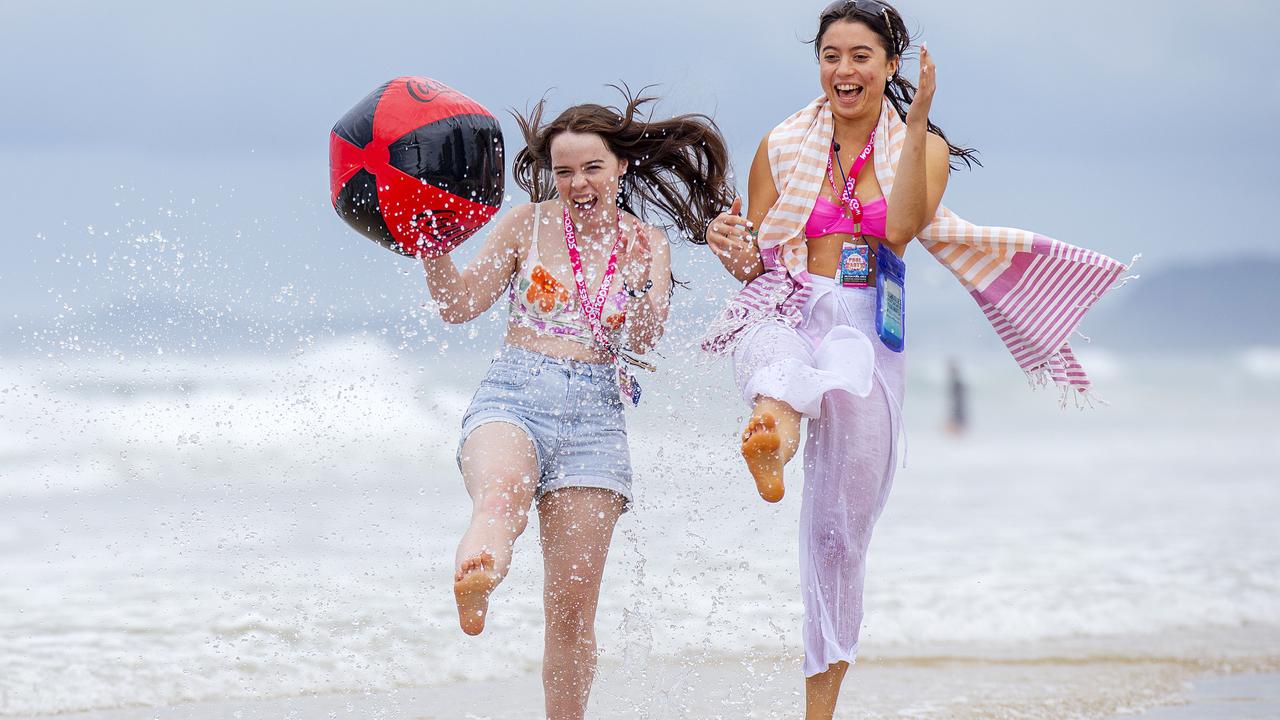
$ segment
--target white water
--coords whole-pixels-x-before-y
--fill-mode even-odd
[[[41,713],[194,700],[367,690],[511,676],[537,667],[541,645],[540,565],[534,525],[518,546],[513,573],[494,599],[488,632],[474,640],[459,633],[447,578],[469,507],[453,459],[459,420],[485,364],[473,354],[399,355],[374,340],[348,338],[293,356],[58,364],[8,358],[0,369],[0,714]],[[1052,393],[1028,391],[1007,357],[969,370],[975,430],[962,441],[941,434],[941,374],[926,360],[912,357],[907,410],[910,454],[872,545],[863,649],[906,655],[937,645],[982,652],[1083,638],[1123,656],[1132,636],[1212,636],[1216,629],[1280,628],[1280,551],[1274,519],[1280,506],[1280,386],[1268,353],[1215,363],[1091,359],[1109,407],[1087,412],[1059,411]],[[727,369],[696,366],[678,352],[646,386],[646,402],[630,415],[638,507],[619,524],[601,601],[599,636],[605,661],[798,653],[799,599],[794,568],[800,477],[790,476],[788,498],[778,507],[760,502],[732,449],[743,409],[728,387]]]

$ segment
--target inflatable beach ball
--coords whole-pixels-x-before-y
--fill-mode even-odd
[[[496,118],[480,104],[442,83],[425,77],[400,77],[383,84],[343,116],[334,127],[330,137],[331,200],[336,211],[355,231],[402,255],[435,257],[445,254],[470,237],[496,214],[503,197],[504,161],[501,128]]]

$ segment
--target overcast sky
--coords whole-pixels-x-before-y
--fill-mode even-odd
[[[243,303],[265,313],[291,303],[356,315],[419,300],[424,288],[417,268],[346,229],[328,205],[327,136],[334,121],[379,83],[400,74],[427,74],[466,93],[496,112],[524,107],[548,91],[553,112],[575,102],[616,100],[606,83],[657,84],[660,115],[697,110],[715,116],[731,146],[740,177],[763,133],[820,91],[809,38],[821,3],[742,0],[735,2],[317,2],[0,2],[0,167],[0,248],[0,328],[102,303],[178,291],[195,304]],[[905,0],[898,6],[937,59],[940,80],[933,117],[955,141],[978,148],[986,167],[954,176],[944,203],[975,222],[1023,227],[1126,259],[1140,251],[1152,270],[1210,253],[1280,255],[1269,218],[1279,189],[1280,119],[1280,5],[1270,0],[1051,2],[1020,0]],[[918,250],[911,260],[917,306],[964,297]],[[699,286],[698,297],[726,292],[728,285],[702,251],[677,251],[677,271]],[[513,124],[505,119],[509,158],[520,145]]]

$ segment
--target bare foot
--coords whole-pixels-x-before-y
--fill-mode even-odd
[[[479,635],[484,629],[488,606],[489,596],[501,579],[494,571],[494,558],[488,551],[483,551],[477,555],[464,561],[455,575],[454,592],[458,610],[461,629],[468,635]]]
[[[759,493],[764,500],[773,503],[780,501],[784,495],[783,474],[784,461],[781,450],[781,439],[778,431],[776,418],[770,412],[762,411],[752,417],[742,435],[741,452],[756,482]]]

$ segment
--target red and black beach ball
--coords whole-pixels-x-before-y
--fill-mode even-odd
[[[502,200],[504,181],[503,143],[498,120],[480,104],[442,83],[425,77],[400,77],[383,84],[342,117],[334,127],[330,137],[331,200],[338,214],[357,231],[394,251],[407,256],[441,256],[461,244],[495,215]]]

